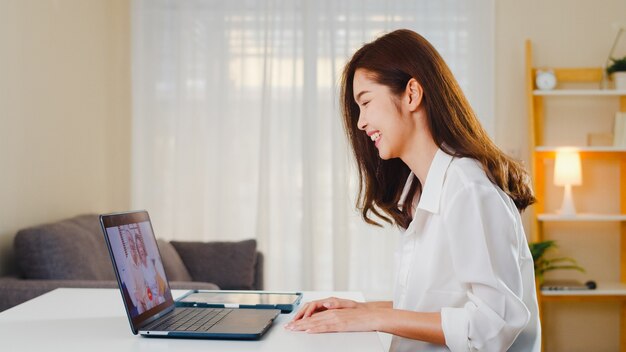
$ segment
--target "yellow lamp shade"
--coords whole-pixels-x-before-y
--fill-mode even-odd
[[[563,149],[557,151],[554,172],[554,184],[558,186],[575,185],[581,185],[582,183],[581,161],[579,152],[574,149]]]

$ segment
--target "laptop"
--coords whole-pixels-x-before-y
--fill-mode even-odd
[[[259,339],[269,328],[280,312],[278,309],[242,309],[220,308],[177,307],[171,292],[148,213],[144,211],[129,212],[100,215],[100,221],[129,321],[133,334],[151,337],[200,338],[213,339]]]

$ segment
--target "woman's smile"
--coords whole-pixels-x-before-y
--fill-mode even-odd
[[[377,131],[369,135],[371,139],[375,144],[375,145],[377,148],[379,143],[382,135],[379,131]]]

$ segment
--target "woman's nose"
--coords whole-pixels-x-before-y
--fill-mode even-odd
[[[364,131],[367,126],[367,124],[364,119],[363,120],[361,113],[357,122],[357,128]]]

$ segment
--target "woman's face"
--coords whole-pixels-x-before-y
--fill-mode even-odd
[[[378,150],[380,157],[385,160],[400,157],[405,153],[409,140],[415,129],[415,125],[409,114],[403,112],[402,97],[396,97],[387,86],[375,82],[367,71],[363,69],[357,69],[354,76],[353,85],[354,98],[360,109],[359,119],[356,126],[365,132]]]

